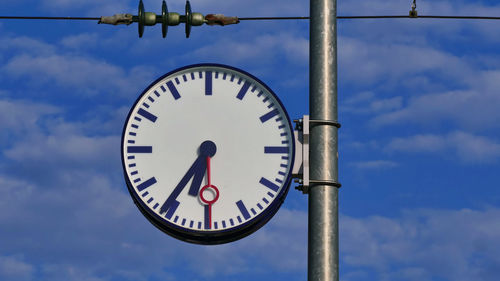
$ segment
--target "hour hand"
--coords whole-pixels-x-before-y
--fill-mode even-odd
[[[214,142],[210,141],[205,141],[200,145],[199,152],[199,156],[196,162],[197,166],[191,186],[188,194],[192,196],[198,196],[199,191],[207,166],[206,158],[210,156],[210,158],[214,156],[216,152],[216,146]]]

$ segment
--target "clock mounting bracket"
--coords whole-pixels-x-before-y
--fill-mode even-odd
[[[332,126],[337,128],[341,128],[341,124],[335,121],[329,120],[311,120],[309,115],[304,115],[302,118],[294,120],[296,127],[294,131],[295,142],[296,146],[294,167],[292,171],[292,176],[295,180],[293,181],[299,184],[296,189],[301,191],[305,194],[309,193],[309,188],[315,185],[325,185],[340,188],[341,184],[335,181],[329,180],[320,180],[310,179],[309,152],[309,147],[310,129],[315,126]]]

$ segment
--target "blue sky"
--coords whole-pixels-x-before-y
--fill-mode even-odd
[[[162,39],[160,27],[147,28],[142,39],[138,38],[136,25],[115,27],[88,22],[0,21],[0,242],[0,280],[24,280],[306,280],[307,271],[307,197],[292,188],[278,214],[261,230],[237,242],[219,246],[197,246],[178,241],[158,231],[141,215],[127,192],[120,161],[121,130],[129,109],[143,89],[161,75],[184,65],[207,62],[227,64],[250,72],[270,86],[280,96],[292,119],[308,113],[308,21],[247,22],[225,27],[194,27],[190,39],[185,39],[183,26],[170,28],[167,39]],[[340,20],[338,30],[339,83],[340,159],[340,272],[342,281],[387,280],[497,280],[500,273],[500,109],[500,24],[492,21],[407,20]],[[138,2],[113,0],[21,0],[2,3],[1,15],[99,16],[136,12]],[[191,0],[193,11],[240,16],[308,16],[308,1],[237,1]],[[500,5],[495,1],[417,1],[420,15],[500,15]],[[369,15],[408,14],[411,0],[339,1],[339,15]],[[145,0],[146,11],[160,12],[161,0]],[[181,12],[184,6],[183,1],[169,1],[169,11]]]

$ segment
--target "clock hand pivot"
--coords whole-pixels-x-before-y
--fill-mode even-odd
[[[213,157],[215,154],[217,150],[215,143],[209,140],[208,140],[206,141],[205,141],[201,144],[199,149],[200,155],[200,156]]]

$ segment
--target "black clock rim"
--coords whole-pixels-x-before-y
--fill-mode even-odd
[[[235,67],[227,65],[215,63],[199,63],[185,66],[172,70],[158,78],[147,86],[144,91],[140,94],[129,111],[122,130],[121,147],[121,154],[122,166],[127,187],[135,204],[144,216],[156,227],[167,234],[186,242],[208,245],[221,244],[238,240],[255,232],[267,223],[277,212],[283,203],[290,188],[295,155],[295,141],[292,134],[290,168],[287,177],[280,192],[270,204],[262,213],[235,227],[228,229],[216,231],[198,231],[180,227],[166,220],[149,209],[140,198],[140,195],[136,193],[130,180],[126,172],[126,168],[124,150],[124,142],[127,125],[134,110],[141,99],[155,85],[165,78],[176,73],[189,69],[201,67],[217,67],[238,72],[251,78],[264,87],[275,99],[278,103],[286,118],[288,125],[293,135],[293,127],[287,111],[280,99],[272,89],[260,79],[245,71]]]

